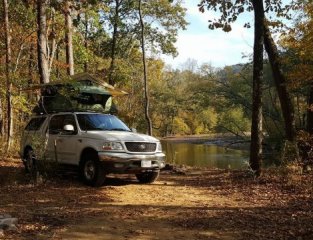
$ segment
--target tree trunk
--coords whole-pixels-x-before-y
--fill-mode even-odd
[[[255,19],[254,34],[254,43],[253,66],[253,92],[252,115],[251,137],[250,158],[250,166],[257,176],[260,176],[261,170],[262,138],[262,91],[263,69],[263,46],[264,40],[263,36],[264,16],[263,1],[257,0],[253,0],[252,3],[253,3]]]
[[[49,47],[49,43],[47,43],[48,49],[48,67],[49,77],[52,70],[53,64],[53,63],[57,47],[56,35],[55,28],[55,9],[53,8],[51,8],[50,13],[50,20],[52,27],[51,31],[49,35],[49,39],[51,39],[50,49]],[[47,32],[49,32],[48,29]]]
[[[4,120],[3,115],[3,106],[1,96],[0,98],[0,136],[3,136],[4,134],[4,129],[3,118]]]
[[[33,74],[35,70],[34,68],[35,64],[34,65],[35,60],[34,53],[34,44],[32,43],[31,42],[29,52],[28,69],[28,85],[33,84],[34,82],[34,76]]]
[[[56,49],[56,61],[59,62],[60,61],[59,54],[60,50],[59,43]],[[57,79],[60,79],[60,71],[59,66],[56,66],[56,75]]]
[[[313,84],[312,84],[310,89],[310,93],[308,101],[308,105],[307,118],[307,131],[312,134],[313,134]]]
[[[8,2],[7,0],[3,0],[4,17],[5,35],[6,57],[6,76],[7,98],[7,153],[10,149],[12,144],[13,136],[13,119],[12,102],[11,95],[12,87],[12,83],[10,78],[11,68],[11,61],[12,57],[11,50],[11,39],[9,21],[9,9]]]
[[[111,51],[111,60],[109,74],[109,84],[114,85],[115,83],[114,77],[115,69],[115,53],[117,37],[118,32],[118,28],[119,14],[120,0],[115,0],[115,12],[113,28],[112,44]]]
[[[139,14],[141,29],[141,39],[142,57],[144,73],[144,85],[145,103],[145,117],[147,122],[147,126],[148,134],[151,135],[152,135],[152,125],[151,120],[149,114],[149,101],[148,88],[147,69],[146,65],[145,48],[145,43],[144,32],[145,30],[142,15],[141,4],[141,0],[139,0]]]
[[[47,0],[37,0],[37,19],[38,29],[37,34],[38,38],[37,42],[38,60],[38,64],[40,79],[40,83],[49,83],[49,62],[48,45],[47,40],[48,42],[47,33],[46,11],[47,7]]]
[[[287,90],[287,81],[282,71],[281,60],[278,51],[267,24],[264,24],[264,42],[266,51],[268,55],[270,64],[272,69],[275,85],[277,90],[283,115],[284,120],[286,137],[288,141],[294,142],[296,139],[295,121],[294,112],[294,108],[291,97]]]
[[[65,34],[66,54],[67,72],[70,76],[74,75],[74,66],[73,47],[72,38],[73,32],[72,30],[73,26],[71,12],[72,12],[71,8],[70,3],[71,2],[67,1],[65,3],[64,15],[65,14]]]
[[[34,50],[34,44],[32,43],[31,42],[29,52],[28,69],[28,87],[32,84],[34,83],[34,77],[33,72],[34,74],[35,70],[34,68],[35,66],[34,61],[35,63]],[[32,91],[29,91],[28,94],[28,100],[31,101],[33,96]]]
[[[88,20],[87,11],[85,14],[85,33],[84,46],[87,53],[88,50]],[[84,65],[84,71],[87,72],[88,70],[88,60],[85,60]]]

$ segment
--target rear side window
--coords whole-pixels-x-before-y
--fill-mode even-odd
[[[34,131],[39,130],[43,123],[46,119],[46,117],[38,117],[40,118],[35,118],[31,119],[31,120],[26,127],[25,130],[30,131]]]

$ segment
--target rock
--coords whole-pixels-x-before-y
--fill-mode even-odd
[[[14,224],[9,225],[11,226],[7,226],[9,227],[5,230],[17,232],[18,230],[17,226]]]
[[[17,218],[7,217],[5,218],[0,218],[0,230],[5,230],[16,231],[17,229],[16,225],[18,221],[18,219]]]
[[[12,216],[8,214],[1,214],[0,216],[0,220],[6,218],[11,218]]]
[[[164,168],[161,170],[167,170],[172,171],[174,169],[174,165],[170,164],[166,164]]]
[[[4,230],[2,229],[0,229],[0,238],[3,237],[4,237]]]

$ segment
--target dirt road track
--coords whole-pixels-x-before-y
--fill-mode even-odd
[[[23,172],[20,164],[0,163],[0,213],[7,213],[19,218],[19,232],[5,232],[3,239],[110,239],[114,240],[123,239],[215,239],[313,239],[313,218],[312,209],[313,203],[312,190],[307,185],[312,185],[312,175],[299,176],[296,182],[309,183],[304,186],[292,184],[272,176],[256,180],[248,174],[243,172],[232,172],[216,170],[192,171],[180,175],[167,172],[163,172],[158,181],[150,185],[141,185],[131,176],[125,176],[117,178],[110,177],[104,186],[100,188],[91,188],[83,185],[75,175],[66,175],[57,176],[38,185],[30,183]]]

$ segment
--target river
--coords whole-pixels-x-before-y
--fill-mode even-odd
[[[170,141],[162,141],[163,151],[166,153],[167,163],[171,164],[180,165],[184,165],[196,167],[202,167],[224,169],[245,169],[248,167],[249,155],[248,151],[242,150],[237,150],[223,147],[215,145],[202,144],[184,143],[177,143]]]

